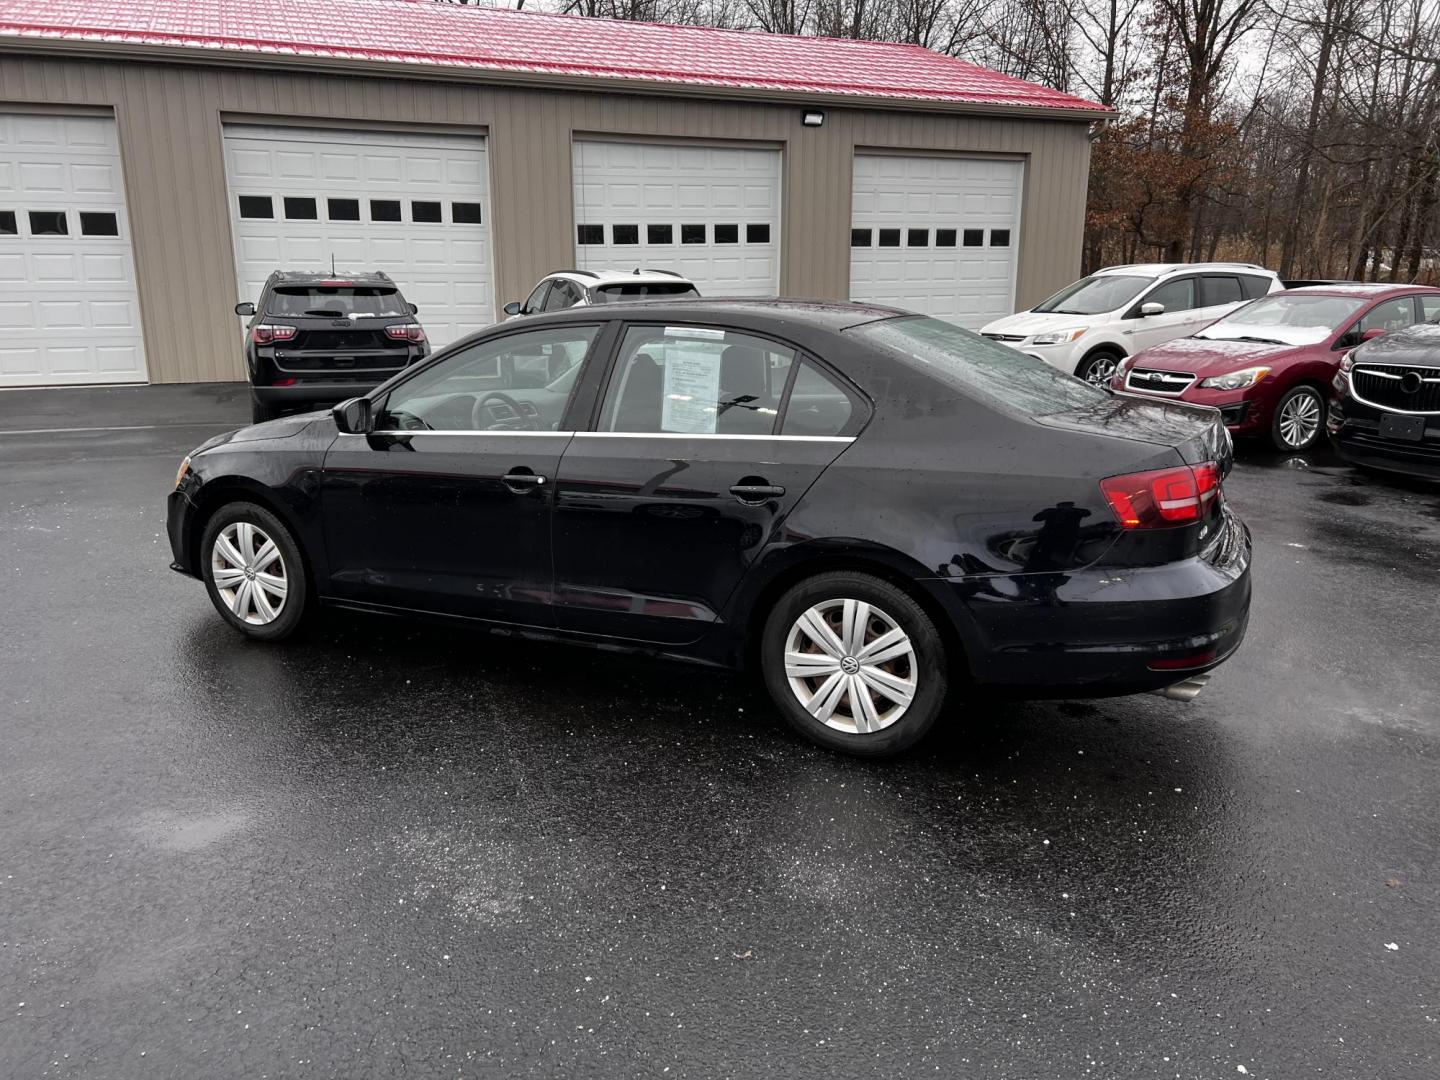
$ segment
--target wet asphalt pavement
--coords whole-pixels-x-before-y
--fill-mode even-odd
[[[0,1077],[843,1077],[1432,1078],[1440,1067],[1440,491],[1371,479],[1320,453],[1290,459],[1245,451],[1226,491],[1256,535],[1255,601],[1248,642],[1191,706],[1155,698],[956,709],[946,730],[902,761],[854,762],[798,742],[739,679],[675,666],[360,616],[330,615],[296,646],[247,644],[216,617],[200,584],[170,572],[162,502],[184,451],[247,415],[239,387],[0,393],[0,430],[0,469]]]

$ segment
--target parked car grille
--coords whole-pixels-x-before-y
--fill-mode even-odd
[[[1350,374],[1354,396],[1361,402],[1392,411],[1421,414],[1440,413],[1440,369],[1377,365],[1355,365]]]
[[[1177,395],[1189,388],[1196,381],[1196,375],[1191,373],[1142,368],[1133,368],[1127,373],[1125,385],[1127,389],[1141,392]]]
[[[986,333],[982,335],[988,339],[1003,342],[1019,342],[1025,340],[1025,335],[1019,335],[992,333]]]

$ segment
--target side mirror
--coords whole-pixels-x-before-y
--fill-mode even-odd
[[[372,401],[365,397],[356,397],[343,402],[333,407],[331,414],[339,431],[346,434],[368,434],[373,427]]]
[[[417,315],[419,311],[418,306],[413,303],[409,303],[407,306],[410,314],[413,315]]]
[[[250,302],[242,302],[235,305],[234,311],[237,316],[248,317],[255,315],[256,311],[256,307],[254,303]]]
[[[1164,304],[1152,301],[1142,304],[1139,311],[1141,317],[1148,317],[1163,314],[1166,310]]]
[[[1364,331],[1361,335],[1361,342],[1367,342],[1373,340],[1386,334],[1386,330],[1382,328],[1372,328]]]
[[[522,310],[520,302],[512,302],[506,304],[503,309],[504,314],[508,316],[520,315]]]

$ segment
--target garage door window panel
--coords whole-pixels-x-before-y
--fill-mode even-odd
[[[114,237],[119,235],[118,218],[116,214],[111,212],[88,212],[82,211],[79,215],[82,235],[91,236],[107,236]]]
[[[422,201],[416,200],[411,203],[412,221],[416,223],[443,223],[442,203],[435,201]]]
[[[273,204],[271,196],[239,195],[238,200],[239,214],[242,219],[273,219],[274,215]]]
[[[639,245],[639,226],[635,224],[625,224],[623,225],[613,225],[612,230],[612,242],[617,245]]]
[[[361,217],[359,200],[351,198],[328,198],[327,203],[328,218],[332,221],[359,221]]]
[[[62,211],[30,211],[28,215],[31,236],[67,236],[69,232],[66,213]]]
[[[370,200],[371,221],[375,222],[402,222],[402,208],[399,200]]]
[[[10,235],[8,236],[18,235],[18,231],[17,216],[15,212],[10,210],[4,210],[0,212],[0,236]]]
[[[653,224],[647,226],[647,243],[651,245],[670,245],[674,243],[674,229],[672,224]]]
[[[681,224],[681,244],[706,244],[707,225],[703,224]]]
[[[577,241],[579,245],[604,245],[604,226],[597,224],[582,224],[577,226]]]
[[[558,431],[577,386],[579,373],[599,330],[597,326],[565,326],[510,335],[465,348],[401,384],[388,394],[376,428],[386,431],[442,431],[465,432]]]
[[[771,237],[771,231],[769,223],[753,223],[746,226],[746,242],[750,244],[769,244]]]
[[[602,404],[600,430],[612,432],[730,436],[774,434],[795,353],[792,348],[757,336],[711,328],[676,326],[635,326],[627,330]]]
[[[317,200],[312,197],[296,197],[288,196],[283,199],[285,216],[287,220],[318,220]]]
[[[452,207],[452,224],[469,224],[478,225],[483,224],[483,214],[481,204],[476,202],[453,202]]]

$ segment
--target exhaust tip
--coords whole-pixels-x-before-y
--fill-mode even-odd
[[[1196,699],[1208,683],[1210,676],[1209,672],[1192,676],[1170,686],[1154,691],[1154,693],[1172,700],[1184,702],[1190,702]]]

